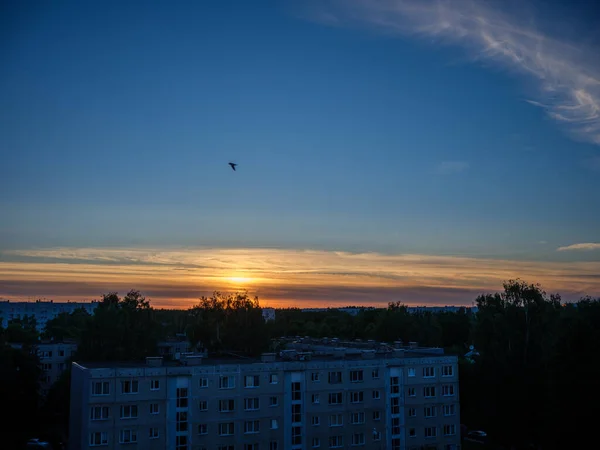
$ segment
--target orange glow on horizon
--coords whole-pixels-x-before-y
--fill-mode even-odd
[[[600,262],[540,262],[407,254],[387,255],[372,253],[360,254],[307,250],[235,249],[51,249],[7,252],[15,259],[26,258],[19,262],[0,262],[0,297],[11,299],[52,298],[57,301],[98,299],[102,293],[118,290],[122,296],[128,289],[138,289],[151,300],[154,306],[184,308],[197,304],[199,298],[214,291],[230,292],[246,290],[251,297],[258,296],[262,307],[317,307],[359,305],[385,306],[390,301],[400,300],[409,305],[471,304],[478,294],[500,290],[503,282],[509,279],[520,278],[528,282],[539,283],[549,292],[558,292],[578,297],[588,294],[594,296],[600,295]]]

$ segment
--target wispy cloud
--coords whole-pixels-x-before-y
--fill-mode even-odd
[[[276,249],[97,249],[48,249],[5,252],[5,262],[0,262],[0,297],[20,298],[34,296],[62,299],[98,298],[101,293],[115,290],[123,292],[131,288],[141,289],[158,306],[190,306],[201,296],[216,290],[246,289],[271,305],[385,304],[389,301],[400,300],[410,304],[469,304],[480,293],[498,290],[505,280],[518,277],[540,283],[550,291],[557,291],[575,298],[581,294],[600,295],[600,262],[536,262],[409,254],[387,255],[375,253],[356,253],[325,251]]]
[[[463,46],[476,60],[496,62],[499,66],[533,77],[539,88],[536,97],[529,102],[545,109],[551,118],[567,126],[577,138],[600,145],[600,59],[596,48],[588,48],[584,42],[575,42],[554,37],[532,25],[532,18],[516,15],[509,15],[491,7],[489,2],[481,0],[325,0],[318,3],[315,21],[325,17],[329,18],[325,23],[331,24],[335,16],[335,24],[366,25],[387,33],[410,35],[432,39],[439,43],[449,43]],[[506,3],[496,2],[500,7]]]
[[[446,174],[452,174],[461,173],[465,171],[469,168],[469,163],[464,161],[445,161],[438,164],[435,168],[435,173],[443,175]]]
[[[563,246],[558,248],[557,251],[585,251],[600,250],[600,243],[577,243],[579,244],[575,244],[567,246]]]

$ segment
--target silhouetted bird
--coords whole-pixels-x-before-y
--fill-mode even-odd
[[[230,162],[229,164],[234,171],[236,171],[236,168],[237,164],[236,163],[232,163]]]

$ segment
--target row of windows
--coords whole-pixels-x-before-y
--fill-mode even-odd
[[[94,421],[110,419],[110,406],[92,406],[90,409],[90,420]],[[134,419],[139,417],[139,410],[138,405],[121,405],[119,409],[119,419]],[[152,415],[156,415],[160,413],[160,405],[157,403],[151,403],[149,406],[149,413]]]
[[[451,436],[456,435],[456,426],[453,424],[448,424],[442,426],[442,432],[444,436]],[[423,432],[423,437],[428,438],[433,438],[437,437],[437,431],[438,431],[437,427],[433,426],[434,427],[424,427]],[[417,428],[408,428],[408,434],[409,438],[417,438]]]
[[[424,386],[423,389],[423,397],[428,398],[436,397],[437,392],[436,391],[436,386]],[[454,385],[442,385],[442,396],[450,397],[455,395]],[[416,387],[407,387],[407,395],[410,397],[416,397]]]
[[[92,387],[92,395],[110,395],[110,383],[107,381],[94,381]],[[138,380],[123,380],[121,383],[121,393],[126,394],[134,394],[139,392],[139,384]],[[235,376],[221,376],[219,379],[219,389],[232,389],[236,387]],[[257,375],[248,375],[244,377],[244,388],[255,388],[260,386],[260,377]],[[343,383],[343,375],[341,371],[332,371],[328,373],[328,380],[329,384],[339,384]],[[354,383],[364,382],[364,370],[350,370],[350,381]],[[434,378],[436,371],[435,367],[425,367],[422,369],[424,378]],[[453,366],[449,365],[442,367],[442,377],[448,377],[453,376]],[[160,379],[151,379],[151,390],[160,390]],[[277,374],[269,374],[269,384],[279,384],[279,378]],[[320,382],[320,372],[311,372],[311,382]],[[199,388],[208,388],[208,378],[199,378]],[[379,369],[376,368],[371,371],[371,379],[380,379]],[[415,368],[408,368],[408,377],[415,377]]]
[[[129,429],[120,429],[118,437],[120,444],[138,443],[138,434],[139,430]],[[89,436],[89,446],[108,446],[108,432],[92,432]],[[159,428],[155,427],[149,427],[147,435],[149,439],[158,439],[160,436]]]

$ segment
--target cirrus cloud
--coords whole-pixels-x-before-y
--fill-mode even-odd
[[[490,1],[452,0],[325,0],[319,2],[310,17],[327,25],[350,25],[367,26],[389,34],[398,34],[433,39],[438,43],[449,43],[464,47],[475,60],[492,62],[501,67],[527,75],[536,82],[538,87],[537,97],[529,102],[544,109],[552,119],[566,126],[576,138],[600,145],[600,60],[597,56],[597,49],[586,46],[584,42],[576,42],[558,38],[532,25],[532,21],[518,15],[509,15],[491,6]]]
[[[558,248],[557,251],[568,251],[579,250],[583,251],[600,250],[600,243],[577,243],[579,244],[574,244],[567,246],[563,246]]]

